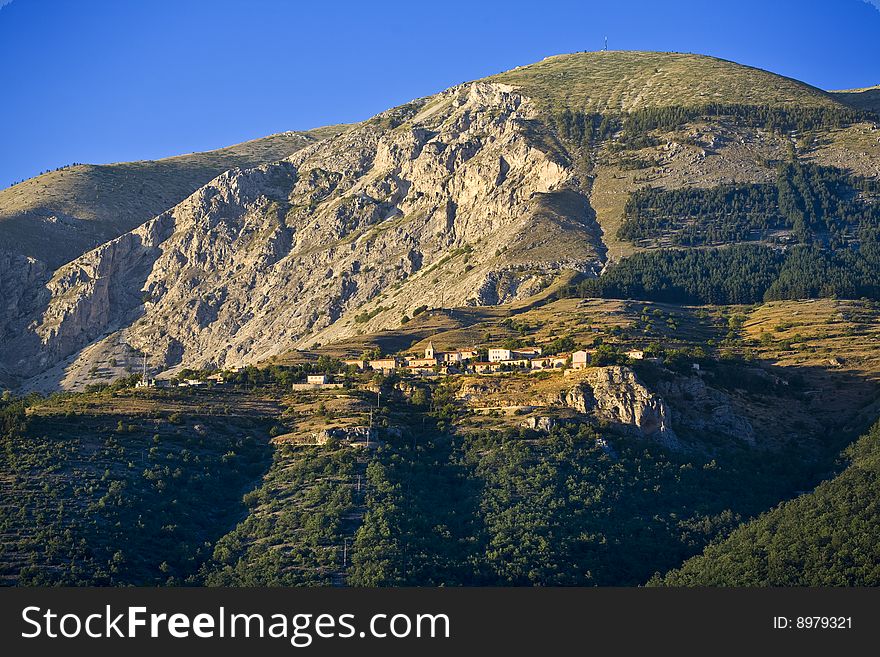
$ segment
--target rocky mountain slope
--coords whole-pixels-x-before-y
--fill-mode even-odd
[[[57,270],[37,304],[41,309],[34,327],[9,340],[7,354],[39,353],[38,362],[16,361],[14,367],[32,375],[102,338],[113,351],[127,344],[165,365],[188,364],[226,366],[263,358],[295,344],[312,342],[318,332],[335,324],[330,337],[387,325],[422,303],[458,305],[501,303],[536,293],[564,268],[593,273],[601,266],[601,243],[588,202],[577,190],[576,171],[559,153],[547,153],[536,146],[529,133],[538,110],[508,86],[476,82],[391,111],[337,137],[305,149],[281,163],[225,173],[173,209]]]
[[[39,175],[0,191],[0,250],[37,259],[54,269],[95,247],[126,232],[175,205],[222,172],[239,167],[250,167],[284,158],[303,147],[342,130],[345,125],[304,132],[286,132],[212,151],[184,155],[153,161],[130,162],[105,165],[76,164]]]
[[[839,131],[870,132],[863,116],[813,87],[761,71],[706,57],[657,53],[585,53],[558,57],[411,102],[321,142],[309,145],[280,162],[225,172],[174,207],[57,269],[46,286],[11,295],[0,321],[0,359],[8,381],[39,388],[76,387],[101,363],[129,364],[145,351],[155,368],[224,367],[258,361],[286,351],[400,325],[420,306],[483,306],[521,300],[546,288],[563,271],[589,276],[641,247],[618,237],[628,197],[646,183],[663,188],[710,187],[734,180],[755,183],[774,179],[774,162],[787,155],[791,141],[784,129],[763,127],[768,121],[809,127],[827,137],[811,156],[822,162],[834,156]],[[39,281],[49,273],[39,262],[16,259],[16,276]],[[877,163],[866,140],[864,170]]]
[[[220,173],[236,167],[250,167],[284,158],[301,148],[344,130],[348,126],[332,126],[305,132],[287,132],[212,151],[179,156],[159,160],[100,165],[76,164],[43,174],[0,191],[0,298],[2,302],[0,326],[10,327],[9,321],[23,318],[33,307],[22,302],[38,294],[55,269],[96,247],[125,233],[180,202]],[[0,380],[4,368],[0,363]]]

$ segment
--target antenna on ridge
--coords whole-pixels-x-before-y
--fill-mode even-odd
[[[607,51],[608,49],[608,38],[609,37],[605,36],[604,41],[604,46],[603,51]]]

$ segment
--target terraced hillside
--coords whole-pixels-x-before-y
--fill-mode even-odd
[[[241,499],[269,465],[266,407],[260,400],[214,399],[210,409],[189,394],[185,399],[134,400],[132,405],[106,391],[79,398],[57,398],[46,402],[0,401],[3,448],[0,463],[2,498],[0,509],[0,580],[3,584],[54,585],[155,585],[181,583],[212,555],[206,547],[216,541],[244,510]]]

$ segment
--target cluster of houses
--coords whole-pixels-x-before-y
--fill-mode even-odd
[[[226,383],[225,379],[221,373],[217,373],[207,376],[205,380],[199,379],[183,379],[179,380],[171,379],[158,379],[144,376],[135,385],[136,388],[160,388],[183,387],[206,387],[210,385],[222,385]]]
[[[569,353],[544,356],[540,347],[507,348],[488,348],[486,360],[479,360],[481,352],[475,348],[440,352],[430,341],[422,356],[390,356],[381,358],[343,360],[344,364],[363,371],[371,370],[385,374],[400,373],[419,375],[452,374],[464,373],[487,374],[510,371],[575,370],[586,369],[590,364],[590,357],[594,349],[579,350]],[[185,379],[179,380],[144,378],[135,384],[137,388],[170,387],[204,387],[210,385],[223,385],[226,381],[221,373],[214,373],[204,379]],[[325,374],[310,374],[304,382],[293,384],[293,390],[301,390],[343,387],[341,383],[334,382],[332,376]],[[646,358],[642,350],[629,350],[626,355],[635,361]]]
[[[541,347],[528,347],[512,349],[502,348],[488,348],[487,361],[479,360],[480,352],[476,349],[461,349],[445,352],[437,351],[430,341],[422,356],[387,357],[369,360],[359,359],[342,361],[347,365],[356,367],[361,370],[369,369],[386,374],[397,372],[414,374],[455,373],[473,373],[484,374],[516,370],[548,370],[585,369],[589,364],[590,356],[595,350],[581,350],[570,353],[543,357]],[[626,353],[631,359],[644,359],[644,351],[632,350]]]
[[[468,363],[479,357],[479,351],[475,349],[462,349],[446,352],[436,351],[431,341],[425,350],[424,357],[416,356],[410,356],[400,357],[392,356],[370,360],[358,359],[343,361],[345,365],[357,367],[362,370],[370,369],[387,374],[397,371],[402,370],[417,374],[423,373],[446,372],[451,368],[455,370],[460,370]]]

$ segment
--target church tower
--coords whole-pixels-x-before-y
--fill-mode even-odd
[[[425,350],[425,358],[428,359],[435,358],[435,352],[433,344],[433,342],[430,342]]]

